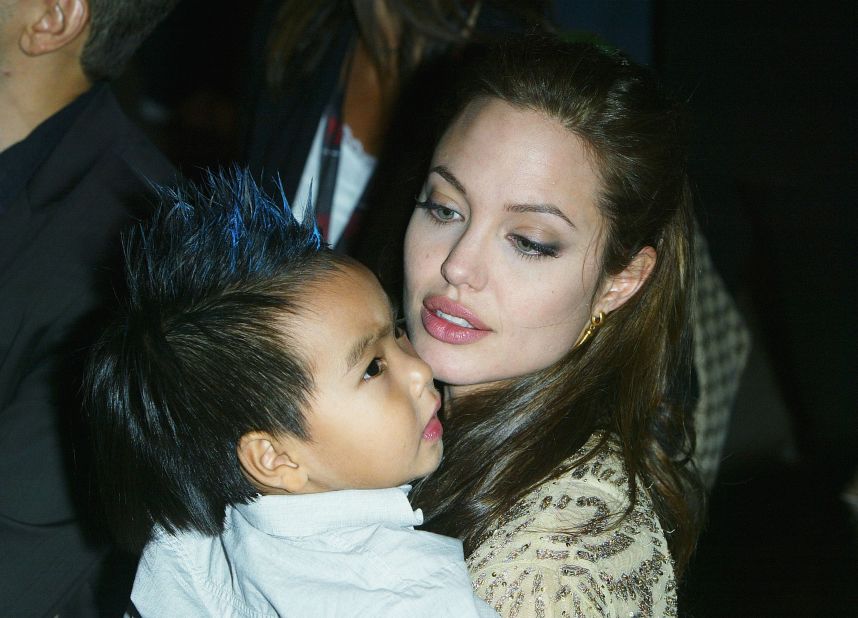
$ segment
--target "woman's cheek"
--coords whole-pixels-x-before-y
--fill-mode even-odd
[[[417,279],[423,281],[436,276],[440,276],[441,266],[446,256],[443,243],[436,240],[427,239],[422,242],[418,242],[415,247],[416,259],[416,266],[413,273]]]

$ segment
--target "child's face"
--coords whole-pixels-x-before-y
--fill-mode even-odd
[[[331,275],[312,287],[313,306],[299,321],[299,344],[310,360],[315,387],[306,416],[310,439],[299,446],[309,475],[307,492],[360,488],[383,488],[397,486],[433,472],[439,464],[442,452],[442,429],[437,417],[441,397],[433,385],[431,369],[416,354],[403,331],[397,331],[388,299],[374,276],[365,268],[356,264],[343,267],[344,273]]]

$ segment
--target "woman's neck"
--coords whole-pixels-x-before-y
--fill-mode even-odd
[[[362,39],[358,38],[353,53],[347,78],[343,106],[343,122],[349,126],[353,134],[361,143],[367,153],[377,156],[381,149],[394,102],[398,94],[399,80],[395,73],[382,72],[374,63]]]

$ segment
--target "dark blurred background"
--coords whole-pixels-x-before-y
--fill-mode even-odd
[[[754,345],[742,383],[710,509],[710,523],[686,582],[685,613],[691,616],[858,616],[858,559],[856,527],[841,496],[858,463],[858,379],[856,326],[856,172],[856,2],[688,2],[654,3],[654,63],[667,82],[687,94],[696,126],[692,172],[702,198],[697,210],[716,263],[751,326]]]
[[[619,46],[640,62],[653,66],[673,92],[688,102],[693,120],[692,174],[699,193],[697,212],[717,267],[751,328],[753,347],[732,419],[719,475],[711,496],[709,523],[680,594],[682,616],[858,616],[858,526],[844,496],[858,469],[858,368],[856,364],[856,214],[856,79],[858,3],[712,0],[555,0],[548,11],[560,30]],[[151,38],[116,87],[126,108],[187,176],[196,176],[200,167],[242,161],[241,139],[249,85],[248,51],[254,42],[253,16],[259,3],[185,0]]]

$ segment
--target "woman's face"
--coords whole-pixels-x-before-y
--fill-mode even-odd
[[[496,99],[474,103],[449,128],[439,145],[407,231],[405,243],[405,310],[413,345],[439,379],[451,385],[454,395],[472,386],[524,375],[551,365],[569,351],[599,305],[599,297],[593,294],[598,280],[602,218],[596,206],[600,183],[582,141],[557,121],[537,112],[517,108]]]

